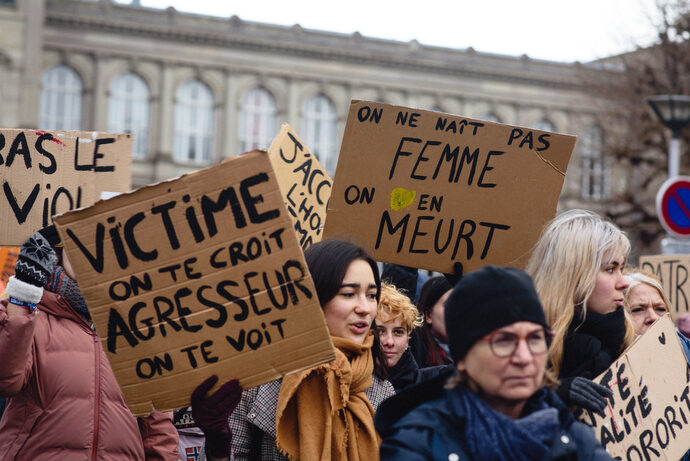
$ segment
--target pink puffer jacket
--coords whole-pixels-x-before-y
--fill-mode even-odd
[[[177,459],[177,434],[172,422],[172,413],[153,413],[147,418],[134,418],[125,403],[98,336],[62,297],[46,290],[40,303],[38,315],[20,315],[8,317],[4,300],[0,306],[0,396],[9,397],[7,407],[0,422],[0,460],[64,460],[77,461],[114,460]]]

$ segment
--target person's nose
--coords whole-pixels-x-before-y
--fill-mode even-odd
[[[387,348],[393,346],[393,341],[392,334],[388,332],[383,332],[379,334],[379,338],[382,345],[383,346]]]
[[[359,295],[355,297],[355,301],[354,312],[359,315],[363,316],[367,316],[373,313],[375,314],[377,309],[377,305],[376,300],[371,300],[366,293]]]
[[[629,284],[629,283],[623,275],[622,271],[617,271],[616,288],[617,290],[622,291],[628,288]]]
[[[531,351],[528,346],[527,342],[525,338],[519,339],[514,352],[511,357],[513,363],[523,365],[528,363],[533,360],[533,355]]]
[[[645,324],[651,325],[653,323],[660,317],[657,313],[653,307],[648,307],[650,308],[645,309]]]

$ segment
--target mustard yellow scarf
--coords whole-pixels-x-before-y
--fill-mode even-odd
[[[364,393],[372,385],[373,362],[371,350],[374,334],[369,334],[362,345],[347,339],[332,337],[336,352],[336,360],[286,376],[282,381],[276,412],[276,439],[279,450],[291,460],[356,461],[379,460],[379,440],[373,424],[374,409]]]

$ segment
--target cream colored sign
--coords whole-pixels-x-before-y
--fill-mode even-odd
[[[271,145],[268,153],[276,173],[276,177],[285,201],[286,208],[293,222],[296,235],[303,249],[321,240],[325,220],[328,201],[330,197],[332,182],[331,178],[321,165],[316,157],[301,140],[296,133],[288,124],[283,124],[280,132]]]

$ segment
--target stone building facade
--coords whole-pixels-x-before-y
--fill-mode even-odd
[[[238,19],[184,14],[170,8],[164,10],[112,3],[108,0],[0,0],[0,126],[8,128],[74,129],[135,132],[138,138],[133,156],[133,186],[149,184],[209,165],[255,147],[266,147],[284,121],[292,125],[330,171],[334,171],[350,100],[366,99],[577,135],[578,139],[561,198],[561,208],[584,207],[600,212],[603,201],[622,187],[623,178],[613,170],[602,149],[607,135],[597,119],[598,109],[577,74],[582,65],[535,60],[525,56],[518,57],[480,53],[470,49],[451,49],[363,37],[356,32],[348,35],[249,22]]]

